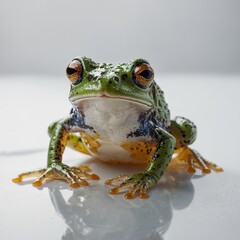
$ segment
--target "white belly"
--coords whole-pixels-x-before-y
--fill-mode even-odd
[[[150,138],[146,136],[129,136],[129,134],[134,132],[140,127],[140,120],[139,118],[140,114],[145,112],[150,108],[142,104],[121,99],[108,98],[102,97],[104,98],[94,98],[83,100],[78,103],[78,109],[84,114],[84,123],[91,128],[89,129],[84,129],[81,133],[82,139],[90,153],[94,156],[104,161],[126,162],[129,161],[134,162],[133,157],[133,152],[129,150],[131,145],[134,145],[138,142],[151,142]],[[142,159],[135,159],[139,162]]]

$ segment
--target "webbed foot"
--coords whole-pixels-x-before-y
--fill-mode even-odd
[[[86,180],[97,180],[100,178],[95,174],[89,174],[88,171],[90,171],[89,167],[85,166],[74,167],[70,167],[62,163],[52,163],[48,168],[39,170],[40,171],[33,171],[20,174],[19,174],[17,178],[12,179],[13,182],[17,183],[22,182],[22,180],[27,178],[38,177],[33,181],[32,185],[36,187],[38,187],[42,185],[43,181],[47,180],[48,179],[61,179],[66,181],[69,183],[70,187],[75,188],[81,186],[85,186],[89,184]]]
[[[120,182],[120,184],[110,190],[109,189],[109,194],[118,194],[122,192],[127,191],[127,193],[123,196],[127,199],[131,199],[134,198],[136,192],[139,192],[139,198],[144,199],[148,198],[147,189],[154,185],[159,180],[156,177],[149,173],[145,172],[143,173],[139,173],[131,175],[121,175],[111,179],[105,181],[105,184],[109,185],[113,185],[119,182]]]
[[[192,174],[196,172],[196,169],[200,169],[201,170],[203,174],[207,174],[212,172],[210,171],[213,170],[216,172],[222,172],[223,170],[223,169],[215,164],[208,161],[201,156],[197,151],[192,149],[188,147],[183,147],[181,148],[176,150],[175,153],[178,155],[172,159],[186,162],[188,167],[187,171]]]

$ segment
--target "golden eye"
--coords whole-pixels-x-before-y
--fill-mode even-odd
[[[151,66],[147,63],[142,63],[138,65],[134,68],[134,81],[136,85],[142,88],[146,88],[150,86],[154,79],[154,72]]]
[[[78,60],[77,59],[73,60],[67,67],[66,70],[66,74],[68,78],[72,83],[72,84],[76,85],[82,81],[83,72],[83,68],[81,62]]]

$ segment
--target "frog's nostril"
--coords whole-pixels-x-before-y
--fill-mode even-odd
[[[127,80],[128,76],[127,74],[123,74],[121,77],[122,82],[123,81]]]
[[[67,67],[66,71],[68,75],[72,75],[73,74],[76,72],[77,72],[77,70],[73,68]]]
[[[108,80],[108,84],[118,83],[120,80],[117,76],[114,77]]]

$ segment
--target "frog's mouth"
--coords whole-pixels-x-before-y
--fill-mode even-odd
[[[125,101],[126,103],[130,103],[138,105],[146,108],[149,109],[152,107],[152,104],[142,100],[136,99],[130,97],[122,96],[112,96],[105,93],[103,94],[96,95],[91,95],[72,97],[70,98],[70,102],[76,107],[78,107],[81,103],[82,102],[84,101],[102,99],[112,101],[110,100],[119,101]]]

